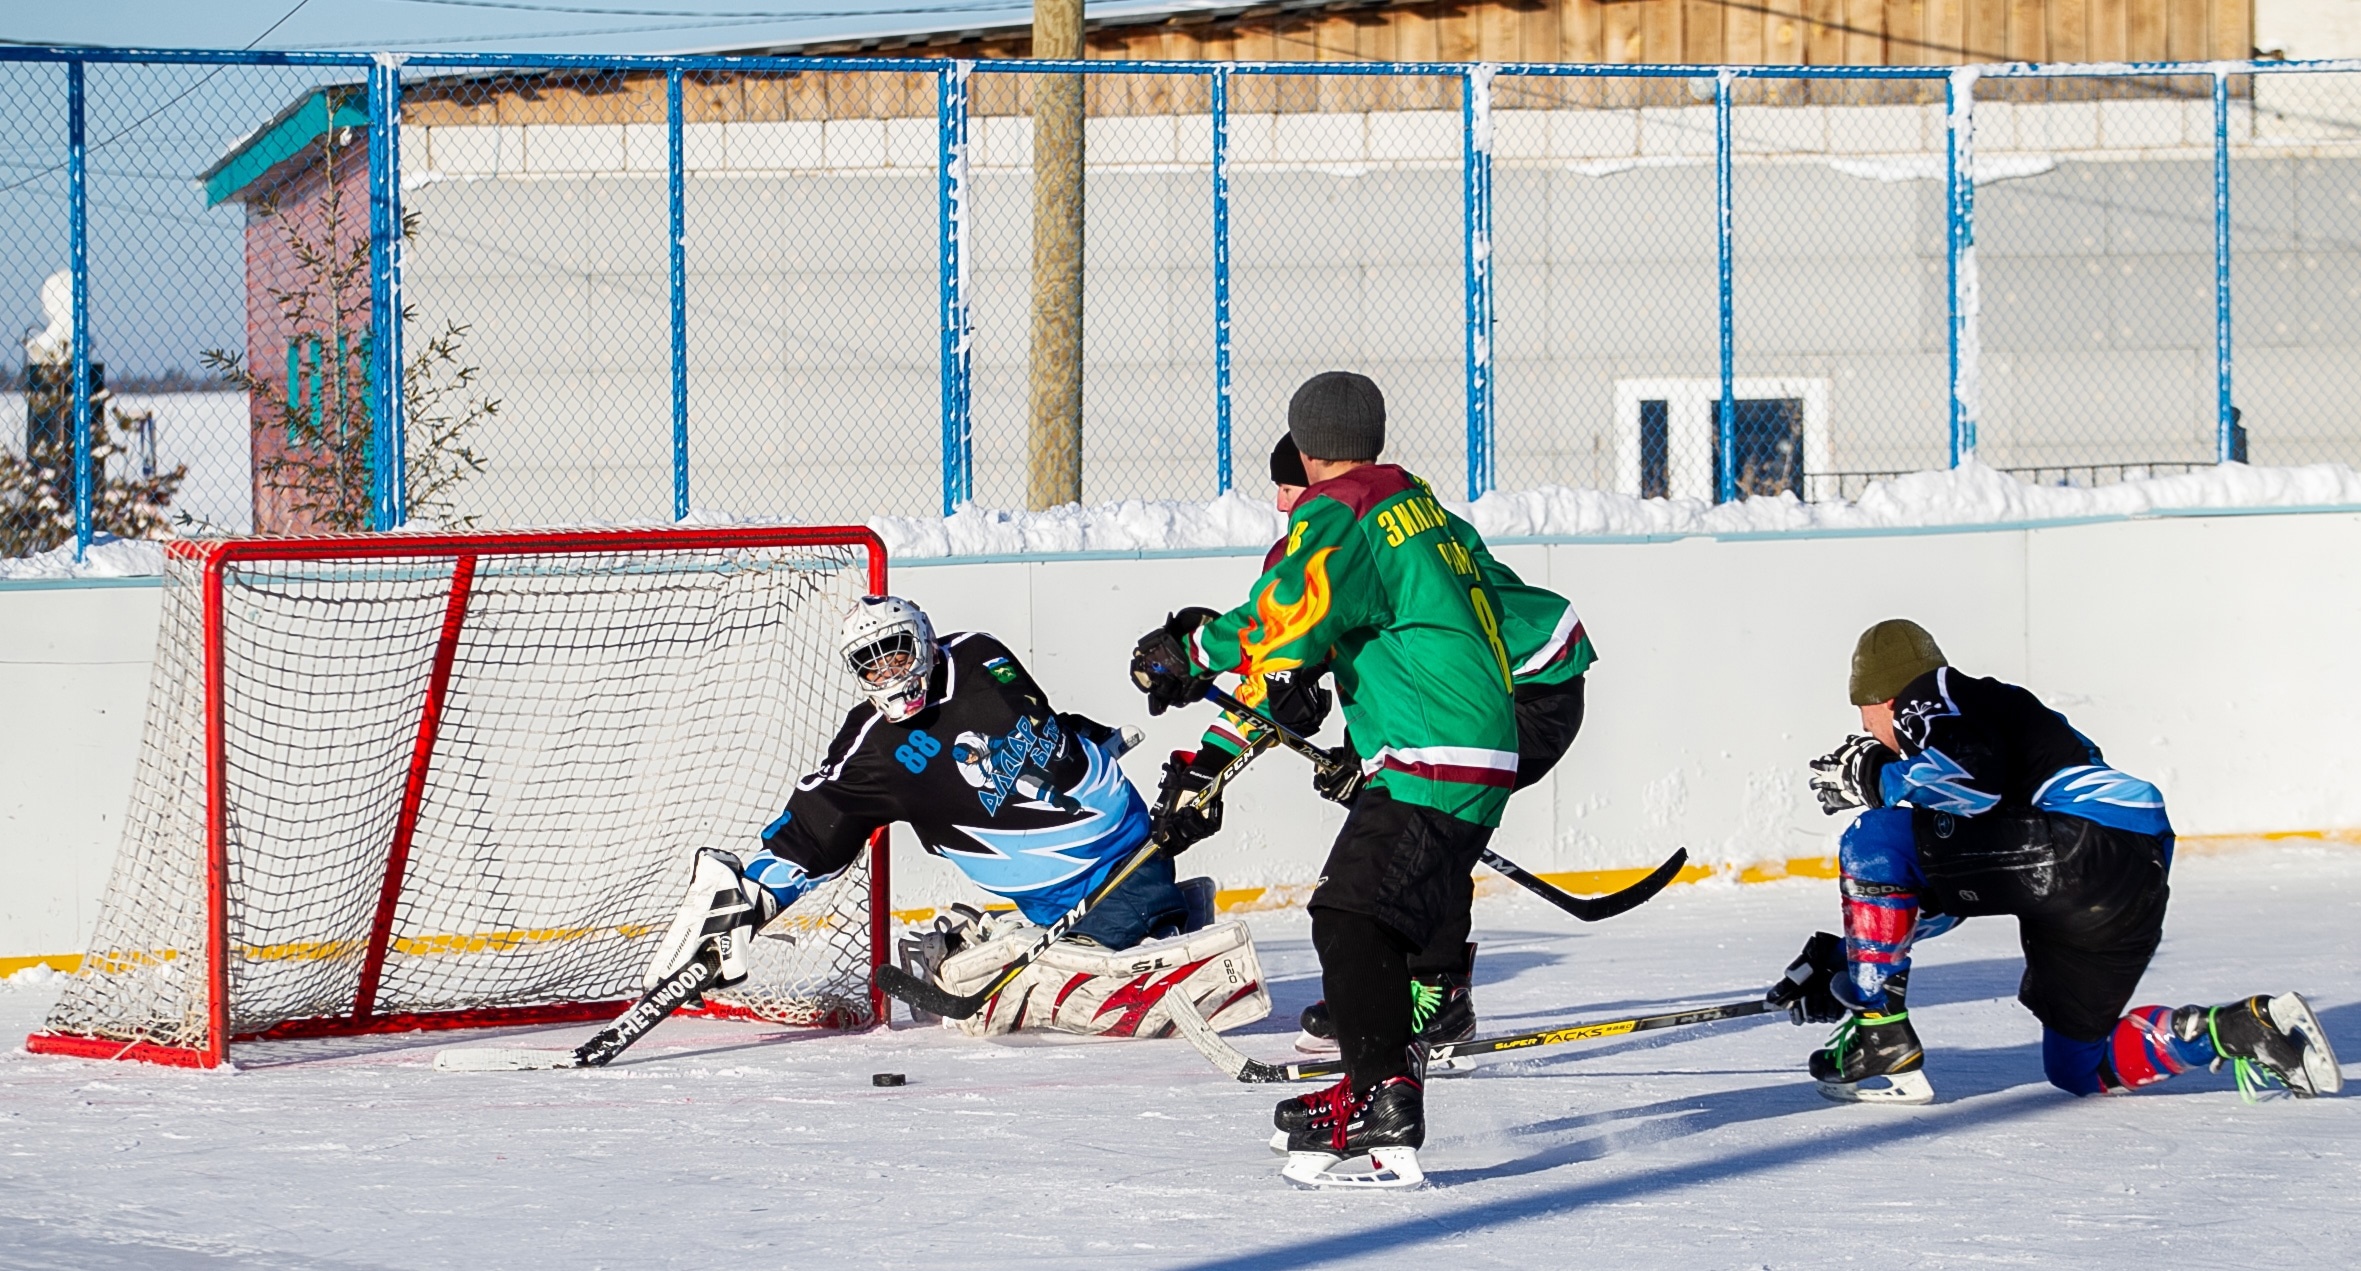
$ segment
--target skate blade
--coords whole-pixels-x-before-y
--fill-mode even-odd
[[[1861,1083],[1819,1082],[1819,1089],[1823,1096],[1835,1101],[1846,1102],[1922,1105],[1932,1103],[1934,1099],[1933,1087],[1921,1070],[1915,1070],[1864,1079]]]
[[[2269,999],[2268,1006],[2273,1023],[2284,1032],[2300,1033],[2305,1041],[2301,1079],[2309,1089],[2305,1090],[2290,1086],[2291,1092],[2306,1097],[2339,1093],[2343,1083],[2341,1069],[2328,1037],[2308,1002],[2298,993],[2291,992]]]
[[[1281,1172],[1284,1178],[1296,1187],[1319,1190],[1390,1190],[1422,1187],[1426,1181],[1413,1147],[1380,1147],[1364,1155],[1341,1157],[1327,1152],[1292,1152]]]
[[[434,1069],[441,1072],[471,1072],[518,1071],[582,1067],[574,1051],[497,1047],[446,1048],[436,1054]]]
[[[1334,1038],[1322,1038],[1307,1032],[1299,1032],[1294,1043],[1294,1049],[1299,1053],[1311,1055],[1332,1056],[1340,1053],[1339,1043]]]

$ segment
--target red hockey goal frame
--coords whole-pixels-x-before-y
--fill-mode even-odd
[[[206,1046],[197,1048],[42,1031],[27,1036],[26,1050],[37,1053],[211,1069],[226,1064],[231,1043],[430,1030],[607,1021],[631,1004],[631,999],[421,1012],[377,1012],[375,996],[390,943],[412,835],[435,749],[443,705],[478,560],[485,557],[828,546],[866,549],[868,594],[887,590],[887,553],[881,538],[863,526],[821,526],[314,536],[310,537],[172,541],[166,549],[174,559],[198,563],[202,577],[205,774],[205,946],[208,1025]],[[230,1032],[227,780],[225,753],[224,576],[235,563],[319,561],[357,556],[386,561],[450,556],[456,564],[407,774],[352,1012],[346,1015],[289,1020],[257,1032],[234,1035]],[[890,862],[886,831],[870,839],[869,968],[888,962],[890,939]],[[885,995],[872,984],[869,993],[873,1021],[887,1019]],[[728,1018],[746,1013],[717,1005],[709,1013]]]

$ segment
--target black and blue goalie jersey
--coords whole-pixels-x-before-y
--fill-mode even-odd
[[[2150,783],[2107,766],[2099,747],[2027,690],[1995,679],[1972,677],[1945,666],[1912,680],[1894,700],[1894,729],[1903,757],[1881,769],[1879,794],[1885,806],[1903,804],[1969,818],[1995,811],[2038,811],[2072,816],[2131,832],[2164,836],[2172,834],[2161,792]]]
[[[1115,731],[1082,716],[1053,712],[1045,694],[1007,648],[989,634],[956,632],[941,639],[925,709],[896,724],[865,703],[852,709],[820,768],[799,781],[782,814],[763,833],[765,849],[814,882],[848,867],[875,830],[895,820],[910,824],[928,852],[948,859],[982,887],[1009,898],[1034,922],[1051,922],[1083,897],[1149,837],[1147,805],[1115,763],[1123,747]],[[758,857],[747,872],[779,893],[785,872]]]

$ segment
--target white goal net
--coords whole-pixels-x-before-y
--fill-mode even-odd
[[[854,698],[835,652],[837,621],[861,593],[883,586],[882,549],[864,531],[739,529],[254,540],[173,544],[136,787],[91,947],[32,1049],[211,1066],[233,1040],[610,1017],[637,992],[646,956],[680,900],[695,851],[708,846],[749,853],[800,775],[816,763]],[[884,946],[876,852],[781,916],[758,942],[755,978],[714,1000],[718,1008],[787,1023],[865,1025],[875,1014],[868,977]]]

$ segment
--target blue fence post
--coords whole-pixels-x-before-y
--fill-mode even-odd
[[[2228,70],[2215,68],[2212,81],[2214,140],[2214,207],[2216,319],[2217,462],[2247,461],[2238,440],[2233,394]]]
[[[1974,248],[1973,107],[1977,68],[1965,67],[1952,71],[1946,83],[1946,141],[1945,174],[1946,214],[1947,339],[1950,379],[1948,466],[1955,468],[1974,454],[1976,446],[1976,419],[1980,386],[1980,284]]]
[[[1733,258],[1733,195],[1731,102],[1735,73],[1726,67],[1716,73],[1714,102],[1715,116],[1718,297],[1718,358],[1719,392],[1716,414],[1716,503],[1729,502],[1737,498],[1735,442]]]
[[[370,454],[373,500],[371,527],[381,531],[400,527],[406,520],[404,361],[402,335],[405,307],[401,289],[403,219],[400,202],[400,61],[391,55],[378,54],[368,71],[371,312],[371,420]]]
[[[1217,494],[1226,494],[1233,487],[1231,326],[1230,319],[1230,246],[1228,170],[1230,69],[1224,65],[1212,69],[1210,96],[1212,215],[1212,261],[1217,469]]]
[[[68,115],[68,164],[69,262],[71,289],[71,385],[69,406],[73,422],[73,509],[76,562],[84,561],[93,536],[91,446],[90,430],[92,401],[89,348],[88,227],[87,174],[85,135],[85,64],[79,60],[67,63]]]
[[[1463,215],[1465,223],[1466,358],[1466,492],[1471,503],[1493,487],[1493,269],[1491,231],[1492,85],[1497,67],[1477,64],[1463,71]]]
[[[670,356],[673,468],[673,513],[675,521],[686,519],[690,508],[685,227],[685,163],[683,105],[683,73],[677,65],[666,71],[668,170],[668,275],[670,314]]]
[[[975,63],[960,59],[940,72],[938,83],[938,252],[940,304],[941,450],[941,513],[948,517],[974,495],[971,406],[972,334],[967,298],[969,80]]]

